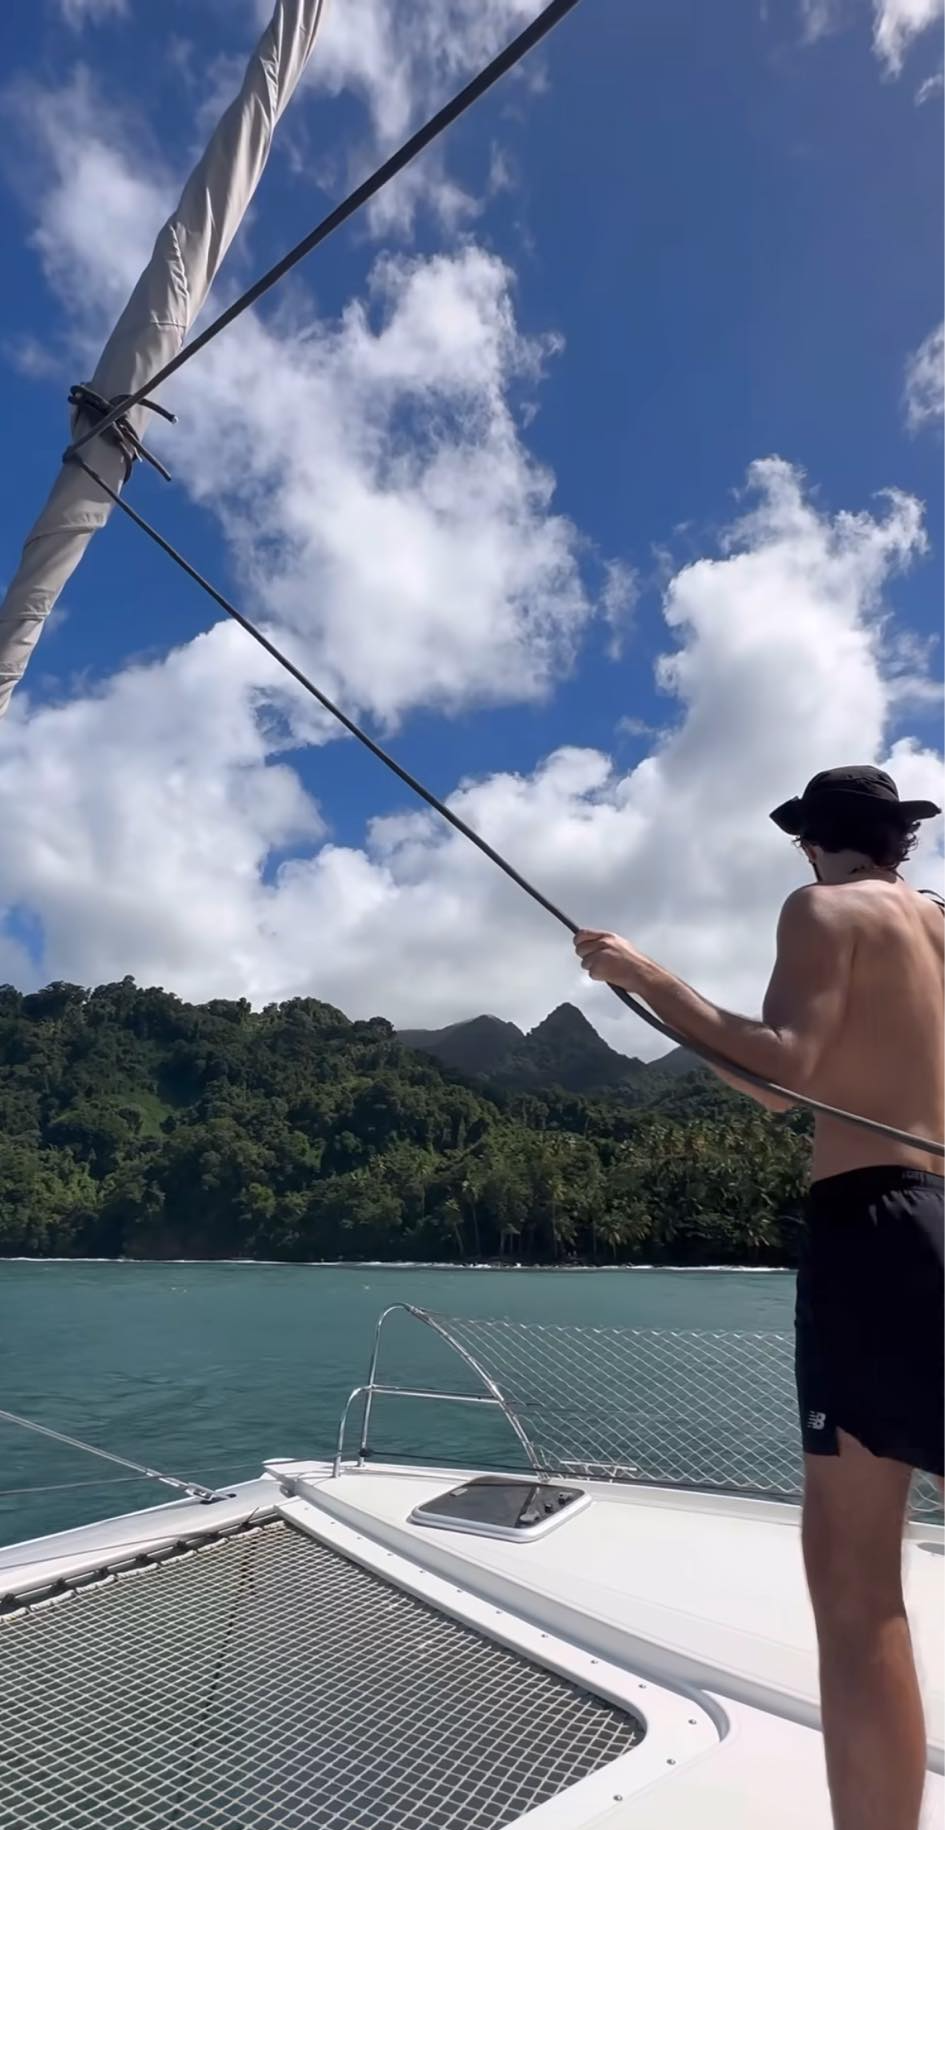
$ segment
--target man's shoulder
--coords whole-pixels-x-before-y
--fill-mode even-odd
[[[838,885],[816,883],[801,886],[786,898],[781,910],[781,922],[784,929],[799,930],[835,924],[838,920],[849,921],[853,907],[850,901],[851,892]]]

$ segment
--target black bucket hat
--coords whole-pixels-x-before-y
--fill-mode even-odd
[[[858,815],[868,811],[877,816],[881,815],[907,828],[921,820],[940,815],[940,807],[928,800],[901,800],[896,783],[885,771],[869,765],[836,768],[824,771],[813,777],[800,797],[795,796],[770,813],[773,822],[784,832],[794,838],[806,837],[818,820],[824,822],[852,812]]]

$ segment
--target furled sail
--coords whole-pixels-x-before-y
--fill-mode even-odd
[[[310,57],[326,0],[280,0],[249,62],[241,88],[222,117],[201,160],[188,180],[176,209],[160,231],[151,257],[110,337],[90,381],[90,390],[109,403],[139,388],[177,354],[200,311],[263,173],[275,128]],[[25,670],[47,617],[94,534],[108,520],[112,503],[76,463],[66,463],[25,543],[19,566],[0,610],[0,717]],[[129,464],[118,435],[107,431],[91,445],[90,460],[113,490],[121,490]],[[71,415],[73,438],[87,429],[97,415],[80,402]],[[129,425],[140,438],[147,415],[141,406],[126,415]]]

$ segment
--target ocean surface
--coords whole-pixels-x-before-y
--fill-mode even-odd
[[[789,1331],[793,1313],[793,1277],[785,1272],[634,1270],[494,1270],[229,1264],[0,1261],[0,1407],[164,1471],[211,1484],[256,1476],[266,1456],[319,1457],[332,1453],[345,1398],[367,1375],[377,1317],[391,1302],[406,1301],[440,1314],[526,1323],[684,1331]],[[0,1421],[0,1544],[152,1503],[168,1495],[80,1453]],[[501,1463],[508,1461],[508,1427],[494,1414],[420,1402],[377,1404],[370,1438],[376,1453]],[[408,1318],[392,1318],[386,1329],[381,1376],[458,1392],[477,1391],[465,1368],[426,1330]]]

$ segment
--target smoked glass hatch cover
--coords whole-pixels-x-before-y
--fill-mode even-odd
[[[483,1475],[463,1483],[414,1509],[410,1517],[413,1522],[520,1540],[535,1538],[586,1504],[589,1497],[582,1489],[555,1482],[508,1478],[498,1475]]]

